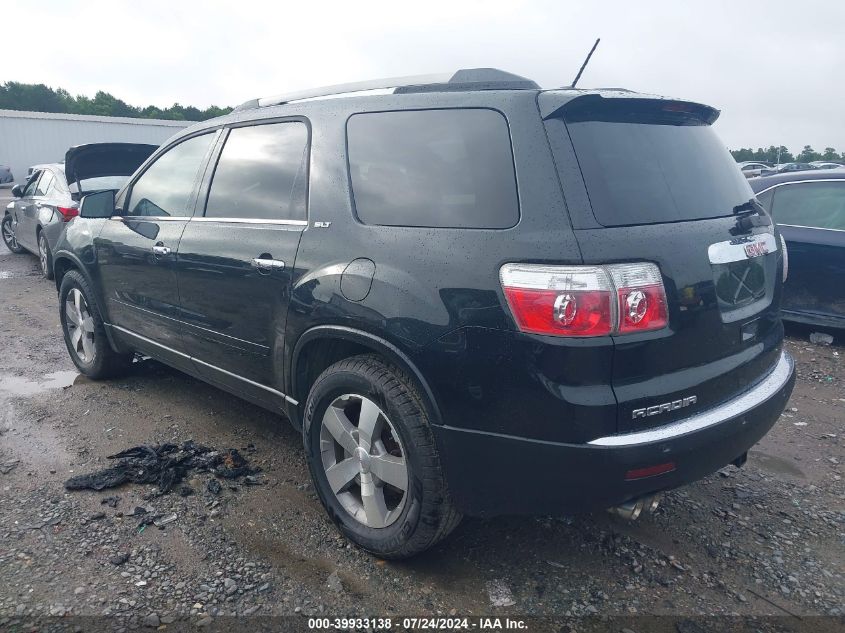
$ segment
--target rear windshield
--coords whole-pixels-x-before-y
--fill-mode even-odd
[[[748,201],[754,196],[750,186],[726,148],[696,106],[670,102],[618,98],[613,104],[592,102],[566,109],[563,114],[585,182],[595,217],[604,226],[614,226],[673,222],[733,215],[733,208]]]
[[[128,180],[130,176],[104,176],[81,180],[81,192],[90,192],[110,189],[119,190]]]

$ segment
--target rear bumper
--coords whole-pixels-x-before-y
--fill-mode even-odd
[[[566,511],[609,507],[647,494],[677,487],[704,477],[741,456],[767,433],[781,414],[794,386],[794,362],[784,350],[773,369],[759,382],[738,397],[719,406],[667,425],[638,432],[602,437],[585,444],[566,444],[439,426],[433,428],[454,501],[465,515],[488,516],[503,514],[559,514]],[[672,462],[675,470],[658,475],[627,481],[625,475],[631,471]]]

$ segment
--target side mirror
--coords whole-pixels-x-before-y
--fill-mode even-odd
[[[14,197],[19,198],[23,196],[23,189],[20,184],[15,184],[12,189],[11,192]]]
[[[115,192],[112,190],[105,190],[83,196],[80,203],[79,212],[79,216],[85,218],[109,218],[114,214],[115,208]]]

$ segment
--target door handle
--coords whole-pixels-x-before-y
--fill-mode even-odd
[[[153,253],[158,256],[165,256],[171,254],[171,249],[163,245],[157,244],[152,247]]]
[[[280,270],[285,268],[285,261],[263,258],[253,258],[251,263],[253,267],[259,270]]]

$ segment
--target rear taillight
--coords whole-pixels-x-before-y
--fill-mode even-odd
[[[547,335],[588,337],[649,331],[663,328],[669,323],[665,291],[657,265],[645,263],[599,266],[551,266],[532,264],[506,264],[501,268],[500,276],[503,289],[517,324],[521,331]]]
[[[56,208],[62,217],[62,221],[66,222],[79,215],[78,208],[72,207],[62,207],[60,206]]]
[[[668,313],[665,292],[659,270],[655,264],[636,263],[607,266],[615,288],[618,301],[619,315],[617,331],[623,333],[661,329],[668,324]]]

